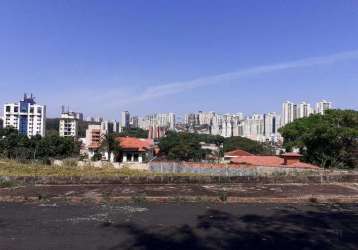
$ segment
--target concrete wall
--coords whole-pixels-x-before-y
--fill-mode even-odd
[[[279,176],[274,177],[264,176],[255,176],[257,177],[249,176],[168,176],[164,175],[160,176],[124,176],[102,177],[85,177],[75,176],[71,177],[37,176],[0,176],[0,181],[11,181],[21,185],[34,185],[38,184],[51,185],[80,184],[209,184],[232,183],[230,184],[244,183],[257,184],[255,183],[264,184],[293,183],[314,183],[318,184],[323,183],[358,183],[358,174],[322,174],[315,175]]]
[[[256,166],[233,166],[229,164],[208,164],[198,163],[176,162],[149,162],[149,170],[155,173],[168,174],[196,174],[214,176],[274,176],[295,174],[306,173],[313,173],[319,171],[312,169],[295,168],[289,167],[285,167],[277,166],[279,167]]]

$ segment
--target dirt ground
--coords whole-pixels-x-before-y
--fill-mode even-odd
[[[122,200],[127,201],[131,200],[164,201],[176,200],[201,201],[249,202],[296,202],[319,201],[344,202],[358,202],[358,184],[352,183],[333,183],[329,184],[251,184],[201,185],[197,184],[153,185],[92,185],[49,185],[27,186],[7,188],[0,189],[0,201],[41,201],[45,200],[52,201],[58,200],[75,201],[91,200],[95,202],[116,201]]]

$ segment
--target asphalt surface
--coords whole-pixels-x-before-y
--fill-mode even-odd
[[[358,249],[358,204],[352,204],[278,204],[243,204],[177,203],[161,204],[155,203],[123,204],[74,204],[38,203],[34,204],[12,203],[0,203],[0,249],[156,249],[288,249],[292,250],[301,249]]]

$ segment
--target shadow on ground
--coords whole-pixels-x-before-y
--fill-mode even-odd
[[[293,250],[304,249],[358,249],[358,214],[350,210],[332,209],[328,209],[318,212],[307,212],[287,210],[279,210],[270,216],[247,215],[241,216],[237,216],[227,212],[212,209],[197,217],[197,222],[195,226],[184,225],[178,226],[166,226],[156,225],[149,227],[143,227],[136,224],[103,224],[102,228],[110,228],[121,233],[125,233],[129,236],[127,240],[109,249],[144,249],[148,250],[161,249],[179,250],[188,249],[285,249]]]

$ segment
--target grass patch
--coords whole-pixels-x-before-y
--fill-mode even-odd
[[[142,204],[146,202],[146,194],[144,193],[141,193],[137,194],[131,197],[131,198],[133,202],[138,204]]]
[[[227,201],[228,195],[226,191],[223,190],[219,191],[218,195],[220,200],[220,201],[225,202]]]
[[[15,182],[2,179],[0,179],[0,188],[8,188],[16,186],[16,183]]]

